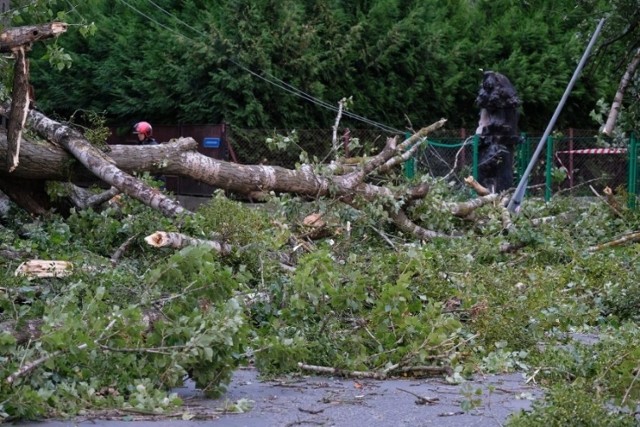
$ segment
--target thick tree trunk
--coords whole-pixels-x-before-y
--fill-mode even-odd
[[[23,150],[23,160],[11,176],[32,179],[67,180],[81,180],[89,175],[86,169],[92,169],[98,177],[140,200],[146,202],[146,198],[138,197],[137,180],[125,174],[145,171],[160,174],[187,176],[204,183],[242,194],[260,191],[280,191],[315,197],[325,196],[332,192],[339,196],[358,195],[373,199],[381,196],[398,197],[387,188],[363,183],[362,169],[342,176],[323,177],[315,172],[311,166],[305,165],[299,170],[292,170],[276,166],[254,165],[244,165],[223,161],[205,156],[196,151],[197,142],[191,138],[180,138],[174,142],[150,146],[112,145],[108,155],[87,143],[80,134],[31,110],[28,124],[50,140],[61,145],[28,141]],[[0,132],[0,152],[5,153],[7,148],[6,136]],[[79,167],[62,146],[68,149],[86,168]],[[372,157],[371,161],[384,166],[384,161]],[[158,207],[151,203],[145,203],[153,207]],[[387,161],[394,158],[389,154]]]

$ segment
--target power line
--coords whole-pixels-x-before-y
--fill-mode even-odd
[[[334,112],[338,112],[339,108],[333,105],[315,97],[280,79],[265,71],[260,74],[255,72],[242,64],[230,56],[229,61],[244,71],[278,88],[319,106],[330,110]],[[363,122],[389,133],[404,133],[402,131],[367,118],[348,111],[342,111],[343,116],[359,121]],[[189,37],[177,30],[161,23],[132,5],[126,0],[119,0],[120,2],[148,20],[163,28],[188,40],[195,44],[197,41]],[[146,0],[153,6],[176,22],[186,27],[204,39],[208,38],[207,34],[185,22],[170,12],[160,6],[152,0]]]

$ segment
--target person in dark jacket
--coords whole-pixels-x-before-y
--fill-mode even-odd
[[[135,124],[133,128],[133,133],[137,135],[139,145],[158,145],[158,142],[153,138],[152,133],[152,126],[148,122],[142,121]],[[166,186],[166,177],[163,175],[154,175],[154,178],[162,182],[160,188],[165,190]]]
[[[152,126],[148,122],[142,121],[135,124],[133,128],[133,133],[138,135],[138,141],[139,145],[158,145],[158,142],[153,138],[152,133]]]

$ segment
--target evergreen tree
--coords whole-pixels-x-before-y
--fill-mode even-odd
[[[94,37],[84,38],[72,30],[57,41],[73,58],[73,68],[55,71],[34,52],[31,71],[40,109],[66,117],[79,108],[106,112],[111,124],[129,124],[142,118],[158,123],[214,123],[224,121],[240,128],[326,128],[332,125],[336,112],[309,100],[319,98],[335,109],[340,98],[353,96],[355,113],[398,129],[406,129],[407,117],[416,127],[446,116],[451,127],[476,127],[478,110],[474,103],[483,70],[496,70],[510,77],[523,101],[521,128],[539,131],[545,126],[561,96],[586,43],[577,33],[586,16],[599,6],[564,1],[462,0],[364,0],[349,2],[334,0],[152,0],[88,0],[74,9],[84,20],[96,22],[98,30]],[[613,81],[602,68],[580,78],[559,125],[587,126],[594,102]],[[343,123],[351,127],[368,127],[345,116]]]

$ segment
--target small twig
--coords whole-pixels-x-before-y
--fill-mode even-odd
[[[23,365],[16,371],[5,379],[8,384],[13,384],[14,381],[23,376],[26,375],[38,367],[52,358],[62,353],[62,350],[57,350],[56,352],[50,353],[35,360],[27,364]],[[80,349],[80,345],[78,348]],[[83,344],[85,346],[87,345]]]
[[[372,226],[369,227],[372,229],[386,241],[389,246],[394,250],[396,250],[396,248],[394,244],[383,232]]]
[[[63,353],[62,349],[57,351],[50,353],[35,360],[27,364],[21,366],[17,371],[10,375],[6,379],[7,383],[12,384],[17,379],[28,374],[34,370],[39,366],[43,364],[49,360]],[[110,323],[104,329],[99,338],[93,341],[97,345],[99,345],[98,342],[105,334],[115,323],[117,319],[112,319]],[[83,350],[88,347],[88,343],[84,343],[76,347],[79,350]]]
[[[537,368],[533,373],[533,374],[526,379],[525,383],[527,384],[532,381],[533,381],[534,385],[536,383],[535,380],[535,378],[539,372],[540,372],[542,368]]]
[[[301,408],[299,406],[298,410],[301,412],[308,413],[313,415],[318,414],[324,412],[324,409],[317,409],[317,410]]]
[[[393,373],[399,373],[412,374],[421,373],[425,376],[449,375],[453,375],[453,369],[449,366],[410,366],[406,367],[401,367],[393,371]]]
[[[469,141],[473,140],[474,136],[470,136],[464,141],[462,145],[456,153],[455,157],[454,158],[454,164],[451,169],[442,179],[445,180],[449,178],[455,171],[457,167],[458,162],[460,153],[462,152],[469,143]]]
[[[123,353],[142,353],[155,354],[170,355],[171,353],[159,350],[160,349],[151,348],[145,349],[147,348],[116,348],[101,344],[97,344],[100,348],[104,350],[109,351],[116,353],[118,352]],[[185,345],[181,347],[186,348]]]
[[[414,402],[417,404],[421,405],[430,404],[434,404],[438,402],[440,398],[436,397],[432,397],[432,398],[421,396],[417,394],[407,390],[401,388],[397,388],[398,390],[412,395],[418,399]]]
[[[285,425],[285,427],[290,427],[298,425],[306,424],[321,425],[325,425],[326,423],[321,421],[307,420],[301,420],[297,421],[291,422]]]

